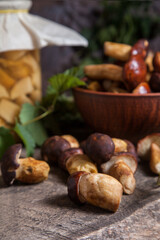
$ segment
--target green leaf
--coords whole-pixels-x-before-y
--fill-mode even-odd
[[[85,82],[82,81],[78,78],[71,75],[63,74],[58,74],[49,79],[49,82],[51,86],[49,89],[48,91],[47,89],[47,94],[51,94],[51,91],[54,96],[57,92],[58,95],[72,88],[79,86],[85,86]],[[52,92],[51,90],[52,88]]]
[[[18,123],[17,122],[14,128],[14,130],[17,134],[22,140],[26,148],[27,156],[29,156],[33,154],[35,146],[35,142],[33,138],[27,129],[23,126]]]
[[[0,158],[2,157],[4,153],[7,149],[8,147],[16,143],[15,142],[15,141],[11,133],[10,134],[10,130],[6,128],[2,127],[0,127]]]
[[[36,144],[36,145],[41,146],[46,139],[47,139],[47,135],[45,130],[41,122],[42,121],[36,121],[32,123],[28,124],[26,123],[34,119],[38,116],[39,116],[39,108],[38,106],[34,106],[28,103],[27,103],[25,104],[24,104],[21,110],[19,117],[21,123],[24,127],[30,134],[34,140]]]

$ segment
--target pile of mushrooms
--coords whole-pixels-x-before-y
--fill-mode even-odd
[[[144,94],[152,92],[160,92],[159,82],[160,84],[160,52],[153,53],[149,48],[149,42],[145,39],[141,39],[132,46],[125,44],[110,42],[104,42],[104,54],[115,59],[117,64],[109,64],[111,63],[92,65],[88,65],[84,67],[84,71],[86,78],[84,79],[88,84],[87,88],[91,90],[98,91],[103,91],[115,93],[125,93],[140,94]]]
[[[121,200],[123,192],[126,194],[131,194],[134,192],[136,185],[136,181],[134,175],[137,169],[138,161],[138,156],[143,160],[149,160],[149,164],[151,171],[156,174],[160,174],[160,133],[155,133],[147,136],[138,142],[136,151],[135,147],[130,141],[111,137],[105,134],[99,133],[93,133],[85,140],[80,144],[77,139],[70,135],[52,136],[45,141],[41,149],[41,153],[43,161],[37,160],[31,157],[25,158],[20,158],[22,148],[22,144],[15,144],[8,148],[2,158],[1,168],[3,180],[8,186],[12,185],[14,181],[18,181],[29,184],[33,184],[41,182],[47,179],[50,168],[49,165],[57,165],[62,169],[68,172],[70,175],[67,182],[68,192],[69,199],[78,204],[90,203],[90,204],[115,212],[118,210]]]
[[[67,171],[70,175],[67,182],[69,198],[76,203],[81,204],[87,202],[93,205],[115,212],[118,208],[121,201],[122,193],[131,194],[133,193],[136,185],[136,181],[134,177],[134,174],[137,168],[137,154],[134,145],[128,141],[109,137],[108,135],[99,133],[93,133],[89,137],[79,145],[78,141],[71,136],[52,136],[44,142],[41,153],[43,159],[51,165],[54,164],[58,164],[62,169]]]

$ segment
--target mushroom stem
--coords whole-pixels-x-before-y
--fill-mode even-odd
[[[88,155],[82,154],[77,154],[72,156],[67,159],[66,164],[67,172],[68,170],[69,174],[71,174],[75,172],[82,171],[89,173],[97,173],[98,171],[96,165],[92,163],[88,157],[86,156]]]
[[[150,168],[152,172],[156,174],[160,174],[160,148],[157,144],[153,143],[151,145],[151,151],[150,164]]]
[[[19,159],[18,162],[20,166],[16,171],[16,179],[20,181],[20,182],[32,184],[34,183],[38,183],[47,179],[50,168],[48,164],[46,162],[37,160],[31,157],[27,157],[29,158]]]
[[[107,209],[111,211],[116,212],[118,208],[121,201],[122,191],[122,185],[114,178],[110,176],[103,174],[97,173],[99,174],[93,174],[89,173],[91,174],[85,174],[81,176],[79,184],[79,195],[89,203],[93,205],[98,206],[102,208]]]
[[[108,41],[104,43],[104,54],[106,55],[114,58],[121,61],[128,61],[130,56],[131,50],[132,47],[130,45],[118,43],[110,42],[109,43]]]
[[[84,67],[84,72],[86,76],[92,79],[101,80],[106,79],[116,81],[123,81],[123,75],[122,77],[123,68],[114,64],[100,64],[96,65],[88,65]]]
[[[128,194],[132,194],[134,192],[136,185],[136,181],[134,177],[133,173],[129,167],[123,161],[119,160],[111,167],[109,171],[109,175],[110,175],[115,178],[122,184],[124,193]]]

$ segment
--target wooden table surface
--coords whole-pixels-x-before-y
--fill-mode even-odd
[[[105,210],[86,204],[80,207],[71,202],[67,194],[66,182],[68,177],[67,173],[55,167],[51,169],[48,180],[42,183],[33,185],[25,185],[19,184],[9,187],[5,187],[1,177],[0,184],[0,239],[5,240],[41,240],[45,239],[66,240],[87,240],[91,239],[95,240],[116,239],[139,239],[137,240],[146,239],[160,239],[160,188],[156,188],[156,183],[157,177],[151,174],[147,166],[139,165],[138,170],[135,175],[137,183],[136,189],[133,195],[123,195],[119,210],[115,213],[111,213]],[[38,159],[39,152],[36,153]]]

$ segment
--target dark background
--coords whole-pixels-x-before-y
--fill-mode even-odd
[[[66,69],[79,64],[80,63],[98,63],[107,61],[103,54],[103,44],[105,40],[131,44],[135,43],[140,38],[147,38],[150,42],[150,48],[155,51],[160,50],[160,1],[111,1],[89,0],[33,0],[33,5],[31,11],[31,13],[41,16],[72,28],[86,37],[89,41],[89,47],[86,49],[79,47],[58,47],[54,46],[45,48],[41,50],[42,73],[43,77],[43,90],[45,91],[47,79],[58,72],[62,72]]]

